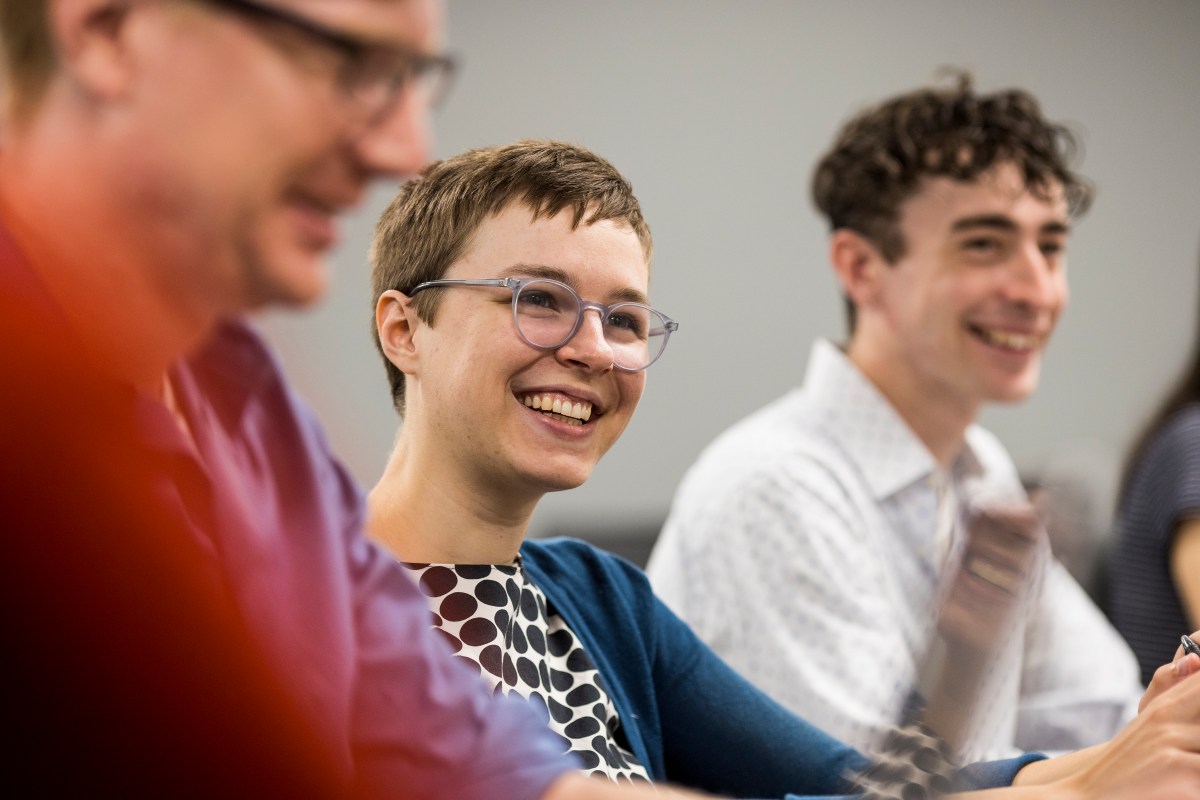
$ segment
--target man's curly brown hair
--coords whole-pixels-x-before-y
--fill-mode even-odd
[[[900,207],[918,191],[924,178],[942,176],[970,182],[999,164],[1011,163],[1021,172],[1026,186],[1036,195],[1046,197],[1060,185],[1072,216],[1084,214],[1094,198],[1091,184],[1069,167],[1083,148],[1074,133],[1065,126],[1044,119],[1037,99],[1020,88],[986,94],[975,93],[970,73],[953,70],[954,85],[949,88],[925,88],[895,97],[859,113],[840,130],[831,149],[819,161],[812,179],[812,198],[817,207],[828,220],[831,230],[850,229],[870,240],[890,264],[904,256],[906,247],[899,225]],[[847,298],[851,331],[854,326],[854,307]]]

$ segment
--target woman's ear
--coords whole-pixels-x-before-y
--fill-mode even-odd
[[[845,228],[839,228],[833,232],[830,241],[830,260],[843,292],[857,307],[870,306],[876,295],[880,270],[888,266],[873,243],[855,231]]]
[[[416,374],[417,361],[419,356],[415,336],[417,326],[423,324],[417,315],[415,307],[408,296],[397,290],[388,290],[381,295],[377,301],[375,313],[376,328],[381,350],[387,359],[402,372],[406,374]]]

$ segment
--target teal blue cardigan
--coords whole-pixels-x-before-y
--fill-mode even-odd
[[[834,796],[849,790],[844,776],[867,765],[864,756],[783,708],[734,672],[655,596],[644,574],[632,564],[580,541],[570,539],[529,540],[520,548],[527,573],[579,639],[606,683],[630,748],[655,780],[743,798]],[[1029,754],[1016,759],[975,765],[960,771],[959,780],[962,790],[1009,785],[1018,770],[1041,755]]]

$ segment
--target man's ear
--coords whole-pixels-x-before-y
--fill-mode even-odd
[[[139,0],[49,0],[48,22],[55,47],[60,69],[70,75],[77,84],[94,94],[107,97],[119,96],[129,90],[133,66],[135,62],[130,33],[130,21],[137,6],[147,4]]]
[[[870,306],[877,295],[879,278],[882,270],[889,267],[874,244],[857,232],[846,228],[834,230],[830,240],[830,260],[843,292],[857,307]]]
[[[376,328],[382,352],[390,362],[406,375],[415,375],[418,359],[418,349],[415,335],[418,325],[423,324],[418,318],[415,307],[408,296],[397,290],[388,290],[381,295],[377,301],[375,313]]]

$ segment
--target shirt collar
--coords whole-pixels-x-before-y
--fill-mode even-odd
[[[210,406],[220,419],[231,427],[237,427],[243,414],[255,398],[263,394],[280,373],[278,365],[264,342],[244,319],[234,318],[219,324],[203,345],[172,368],[172,378],[179,393],[181,402],[189,415],[194,414],[198,405]]]
[[[230,430],[241,428],[242,417],[255,398],[261,395],[268,380],[274,375],[273,362],[263,343],[244,322],[227,322],[219,325],[197,350],[172,364],[170,373],[176,399],[195,436],[202,437],[210,426],[215,424]],[[163,452],[185,453],[193,451],[193,446],[161,399],[128,387],[139,438],[147,446]]]
[[[918,481],[932,478],[940,469],[933,455],[874,384],[852,363],[841,348],[827,339],[818,339],[812,346],[804,383],[807,400],[819,410],[815,417],[826,421],[825,433],[846,451],[852,462],[858,465],[876,500],[883,500]],[[981,473],[981,463],[967,440],[951,468],[955,480]]]

